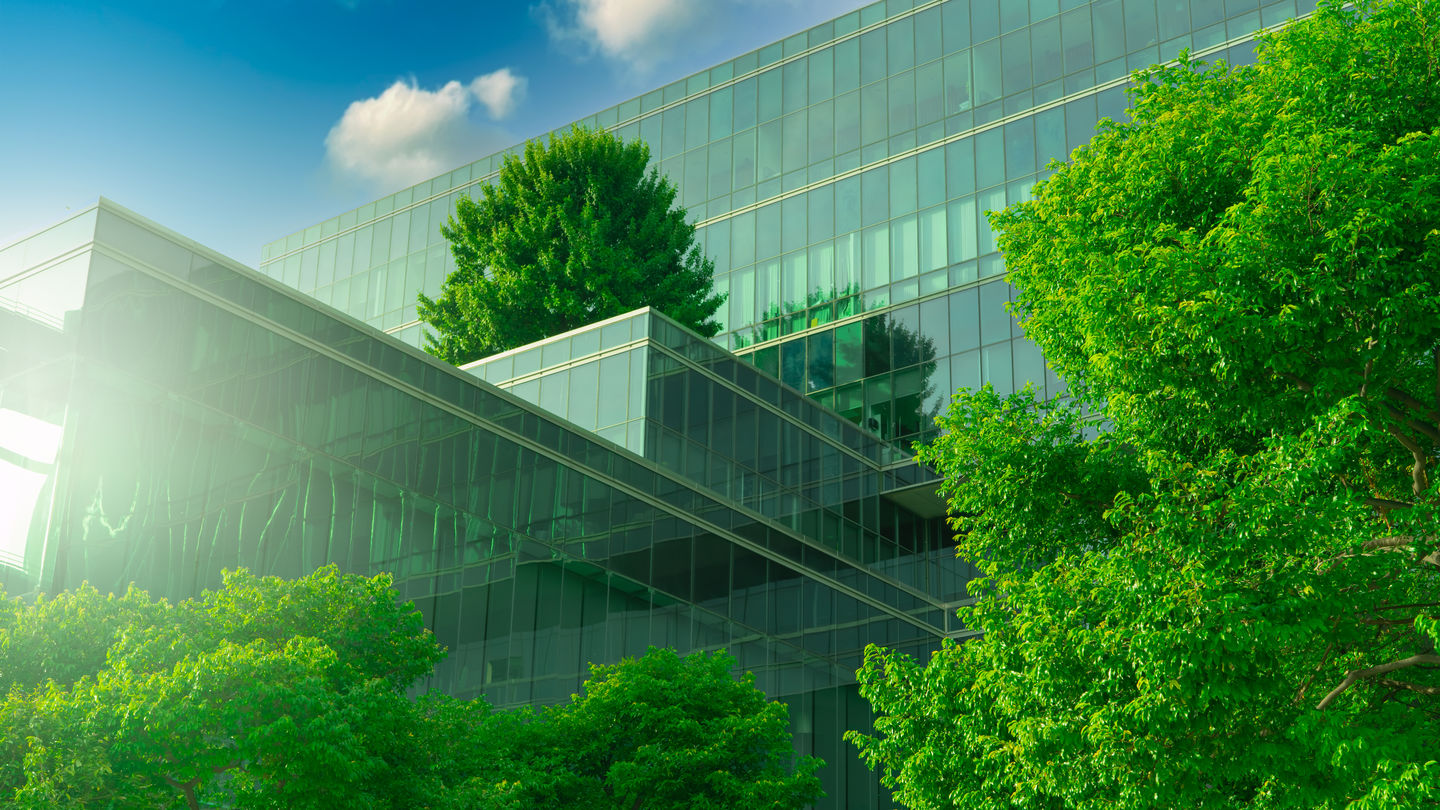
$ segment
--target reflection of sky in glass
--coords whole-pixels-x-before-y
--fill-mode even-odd
[[[91,210],[8,246],[0,246],[0,306],[53,328],[62,328],[65,313],[81,309],[89,263],[89,251],[79,253],[48,267],[44,265],[79,248],[93,240],[97,212]],[[46,267],[38,272],[32,272],[35,267]]]
[[[0,564],[19,567],[24,563],[27,537],[32,533],[30,524],[49,473],[27,469],[4,458],[0,458]],[[47,467],[54,463],[62,433],[61,427],[13,410],[0,408],[0,449]]]

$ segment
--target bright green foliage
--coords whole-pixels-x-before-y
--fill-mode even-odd
[[[396,604],[388,578],[343,576],[330,566],[295,582],[227,572],[224,589],[173,605],[133,590],[122,597],[102,596],[88,586],[28,605],[8,599],[0,606],[0,685],[8,691],[0,702],[0,807],[423,807],[446,797],[446,784],[460,767],[449,741],[438,740],[432,715],[462,716],[461,727],[474,726],[486,709],[441,698],[412,701],[403,690],[431,669],[442,653],[412,606]],[[430,750],[416,750],[415,741],[428,735],[434,740]]]
[[[1150,71],[1133,94],[1132,123],[1110,125],[1022,203],[995,217],[1023,325],[1070,384],[1072,402],[1041,405],[1028,392],[1002,399],[988,390],[959,396],[926,458],[945,474],[960,550],[986,573],[964,618],[984,639],[944,649],[926,665],[873,649],[862,672],[862,690],[880,714],[873,737],[855,737],[865,755],[898,786],[898,799],[914,808],[1378,808],[1440,804],[1440,558],[1438,554],[1440,425],[1440,1],[1398,0],[1329,6],[1267,41],[1257,68],[1237,71],[1187,64]],[[1099,438],[1080,413],[1103,416]]]
[[[495,185],[485,185],[479,201],[462,196],[442,233],[450,241],[457,268],[445,282],[437,299],[419,295],[419,316],[436,331],[426,334],[426,350],[457,365],[649,305],[708,338],[721,329],[714,316],[724,298],[712,292],[713,262],[703,256],[682,208],[675,205],[675,186],[649,166],[649,148],[641,141],[626,143],[608,131],[576,128],[545,143],[527,142],[523,159],[507,155]]]
[[[766,700],[748,673],[738,682],[729,674],[734,660],[724,653],[679,656],[672,650],[652,648],[646,656],[610,666],[594,666],[583,691],[569,703],[514,720],[520,730],[506,736],[511,740],[524,738],[518,747],[519,766],[504,787],[514,807],[558,807],[615,810],[766,808],[800,808],[822,795],[815,772],[822,763],[813,757],[795,758],[784,705]]]
[[[397,605],[389,578],[342,575],[332,565],[296,581],[227,572],[223,589],[173,605],[133,590],[122,597],[102,595],[88,586],[29,604],[0,598],[0,808],[286,808],[516,810],[537,807],[616,808],[798,808],[819,796],[818,760],[794,757],[784,705],[767,701],[748,675],[736,682],[728,656],[698,654],[683,658],[665,649],[610,667],[595,667],[583,694],[561,707],[494,712],[482,701],[462,701],[432,693],[413,700],[405,691],[443,655],[412,604]]]

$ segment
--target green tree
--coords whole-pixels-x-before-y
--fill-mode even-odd
[[[794,756],[785,708],[754,689],[753,677],[731,678],[732,659],[723,654],[680,657],[668,649],[593,670],[582,695],[559,707],[495,711],[482,700],[464,701],[433,693],[412,699],[406,691],[444,655],[412,605],[397,603],[389,578],[342,575],[332,565],[295,581],[227,572],[222,589],[174,605],[133,590],[123,596],[103,595],[88,586],[28,604],[0,597],[0,808],[337,808],[467,810],[523,810],[534,807],[620,808],[801,807],[819,795],[818,760]]]
[[[437,299],[419,294],[419,316],[435,331],[426,333],[426,351],[459,365],[648,305],[707,337],[716,335],[721,326],[713,317],[725,298],[712,292],[713,262],[704,257],[683,209],[675,205],[675,186],[648,165],[651,153],[643,141],[624,142],[608,131],[576,128],[545,143],[533,140],[525,145],[524,157],[506,156],[496,184],[484,186],[479,200],[462,197],[442,233],[450,241],[457,268],[445,282]]]
[[[738,681],[730,674],[735,660],[724,653],[678,656],[673,650],[652,648],[645,656],[591,669],[591,677],[570,703],[533,713],[522,713],[511,739],[529,737],[520,745],[519,768],[506,784],[518,807],[561,807],[627,810],[686,808],[801,808],[822,795],[815,771],[823,764],[819,759],[795,756],[785,705],[767,700],[748,673]]]
[[[1153,808],[1369,808],[1435,806],[1440,797],[1440,555],[1437,551],[1440,441],[1440,4],[1432,0],[1337,3],[1265,40],[1253,70],[1182,63],[1138,75],[1129,123],[1109,124],[1024,202],[996,216],[1022,323],[1076,395],[1069,403],[1038,403],[1029,391],[1003,399],[986,390],[959,396],[925,457],[944,473],[960,552],[985,572],[962,619],[984,639],[945,647],[925,665],[873,649],[861,674],[863,691],[880,714],[874,735],[853,737],[909,807]]]
[[[442,655],[413,606],[397,604],[388,578],[343,577],[332,565],[295,582],[227,572],[223,589],[174,605],[133,590],[122,597],[100,594],[88,586],[28,605],[5,599],[0,615],[0,806],[31,807],[421,807],[442,804],[454,774],[464,774],[464,762],[436,730],[450,726],[475,727],[486,709],[435,696],[413,701],[404,691]]]

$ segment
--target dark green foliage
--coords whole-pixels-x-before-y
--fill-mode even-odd
[[[1266,42],[1257,68],[1235,71],[1186,63],[1145,73],[1133,95],[1132,123],[1110,125],[1022,203],[996,216],[1022,324],[1078,396],[1066,404],[1041,404],[1025,393],[1002,399],[987,391],[960,395],[925,458],[945,473],[960,550],[986,573],[962,618],[985,638],[942,650],[926,666],[876,649],[868,655],[861,687],[881,715],[875,736],[855,738],[872,763],[885,770],[903,802],[915,808],[1389,808],[1440,804],[1440,555],[1437,551],[1440,437],[1440,2],[1395,0],[1326,8]]]
[[[450,242],[457,266],[435,300],[420,294],[419,315],[435,332],[426,334],[426,351],[458,365],[648,305],[708,338],[718,333],[721,324],[712,318],[724,299],[712,292],[713,263],[703,256],[682,208],[675,205],[675,186],[648,167],[649,148],[640,141],[625,143],[607,131],[576,128],[545,143],[527,142],[523,159],[507,155],[495,186],[484,186],[480,200],[461,197],[443,233]]]

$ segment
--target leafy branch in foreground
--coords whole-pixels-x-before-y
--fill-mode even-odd
[[[1312,18],[1265,39],[1256,68],[1236,70],[1185,61],[1138,75],[1130,122],[1107,124],[1025,202],[995,216],[1022,324],[1077,397],[1069,403],[1039,403],[1026,393],[1002,399],[987,391],[960,395],[925,458],[945,474],[960,553],[983,567],[979,601],[961,615],[984,639],[946,647],[927,664],[872,649],[860,679],[879,715],[875,734],[853,738],[911,808],[1264,808],[1417,807],[1440,803],[1440,525],[1440,105],[1440,4],[1430,0],[1327,4]],[[1104,433],[1084,430],[1086,412],[1103,419]]]

